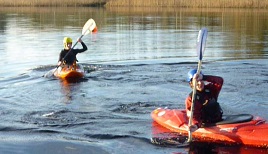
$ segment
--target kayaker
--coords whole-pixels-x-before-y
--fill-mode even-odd
[[[219,93],[220,93],[223,83],[223,78],[218,76],[207,75],[201,74],[203,73],[197,74],[197,69],[193,69],[188,72],[188,76],[187,81],[188,81],[191,88],[193,89],[193,80],[196,80],[197,84],[196,85],[196,97],[193,114],[193,125],[189,127],[191,131],[194,131],[199,128],[203,126],[203,124],[208,124],[218,122],[222,120],[222,116],[223,112],[218,102],[217,103]],[[188,96],[185,101],[187,116],[190,117],[191,112],[192,98],[192,91]],[[206,82],[207,84],[204,83]]]
[[[76,69],[76,64],[77,60],[76,55],[79,53],[81,53],[87,50],[87,47],[84,42],[80,39],[76,40],[81,44],[83,48],[81,49],[72,49],[71,51],[72,45],[72,39],[69,37],[64,37],[63,41],[64,49],[62,49],[59,55],[58,64],[58,66],[65,67],[66,65],[69,69],[70,67]]]

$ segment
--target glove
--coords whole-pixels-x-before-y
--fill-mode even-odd
[[[197,81],[199,81],[203,80],[203,75],[201,74],[194,74],[193,78]]]
[[[190,127],[189,125],[189,130],[192,132],[196,131],[198,128],[198,126],[196,125],[191,125]]]

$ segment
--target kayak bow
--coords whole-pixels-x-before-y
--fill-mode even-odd
[[[84,77],[85,73],[84,75],[84,70],[82,65],[81,64],[77,64],[78,67],[77,68],[73,70],[73,69],[64,68],[60,69],[54,73],[55,76],[63,80],[70,81],[75,81],[80,79]]]

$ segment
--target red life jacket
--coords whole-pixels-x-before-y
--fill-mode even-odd
[[[218,122],[222,120],[222,116],[223,112],[218,102],[217,103],[217,99],[213,97],[209,89],[206,89],[202,92],[196,92],[196,100],[195,102],[200,104],[196,104],[194,105],[202,106],[201,109],[201,119],[202,123],[214,123]],[[192,96],[192,92],[188,95]]]

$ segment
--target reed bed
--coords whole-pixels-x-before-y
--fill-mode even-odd
[[[0,6],[11,7],[18,7],[25,6],[30,7],[35,7],[39,6],[40,7],[44,6],[45,7],[50,6],[61,7],[65,7],[88,6],[100,6],[105,5],[107,0],[0,0]]]
[[[268,0],[0,0],[0,6],[20,7],[21,6],[38,6],[40,7],[45,6],[64,7],[89,6],[96,6],[117,7],[175,7],[198,8],[268,8]]]
[[[268,6],[268,0],[109,0],[106,5],[108,7],[113,7],[115,6],[120,7],[124,6],[124,7],[128,6],[129,7],[173,7],[202,8],[267,8]]]

